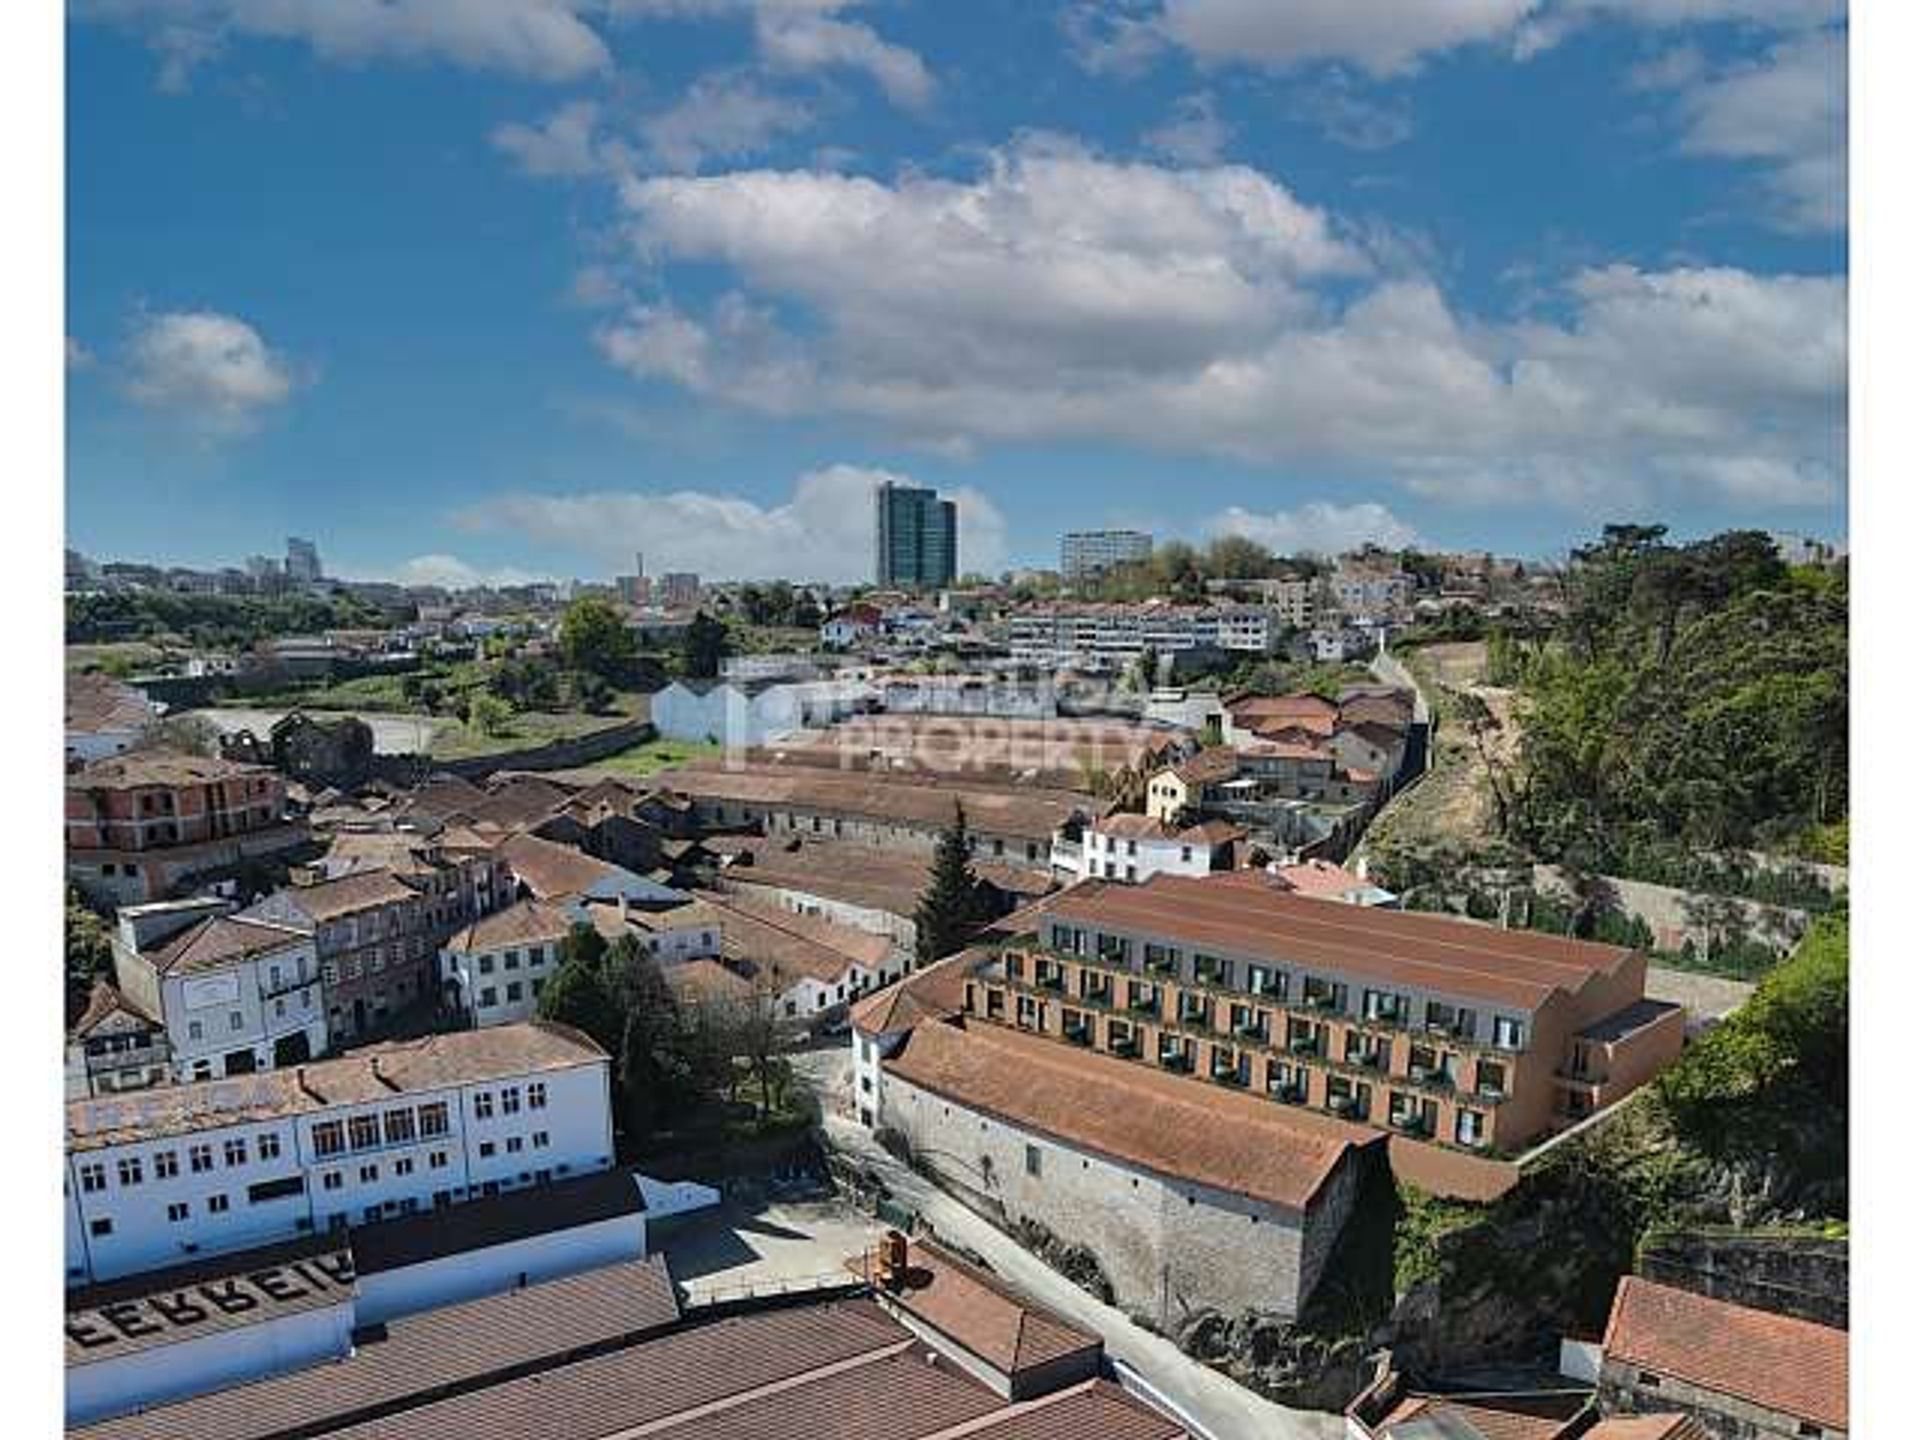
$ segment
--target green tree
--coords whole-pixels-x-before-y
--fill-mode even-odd
[[[604,961],[608,948],[605,941],[591,925],[576,925],[562,945],[561,963],[540,994],[537,1009],[542,1018],[573,1026],[595,1040],[610,1056],[619,1057],[626,1027],[622,996],[609,984]]]
[[[474,692],[468,702],[467,718],[469,726],[488,736],[502,736],[509,732],[514,711],[508,702],[484,691]]]
[[[682,647],[682,657],[687,675],[696,678],[713,678],[719,674],[721,663],[729,651],[728,634],[723,624],[702,610],[697,612],[686,631]]]
[[[1203,565],[1210,578],[1232,580],[1264,579],[1270,572],[1272,557],[1265,547],[1243,536],[1226,534],[1212,541],[1205,552]]]
[[[593,673],[617,685],[628,671],[635,654],[634,636],[620,611],[604,598],[589,596],[573,601],[563,614],[559,634],[560,649],[568,667]]]
[[[971,865],[967,823],[963,806],[956,797],[953,823],[944,831],[938,844],[927,885],[915,913],[917,961],[924,965],[960,950],[969,940],[980,922],[979,883]]]
[[[69,886],[66,898],[65,938],[65,998],[66,1026],[71,1027],[85,1010],[94,984],[99,979],[111,976],[114,969],[109,929],[105,921],[89,907],[78,890]]]

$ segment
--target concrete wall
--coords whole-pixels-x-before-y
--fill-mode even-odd
[[[1665,1374],[1647,1379],[1650,1372],[1611,1359],[1603,1361],[1597,1394],[1605,1414],[1626,1415],[1678,1412],[1693,1416],[1718,1440],[1791,1440],[1817,1433],[1821,1440],[1844,1440],[1847,1431],[1823,1428],[1816,1432],[1801,1432],[1799,1418],[1768,1410],[1743,1399],[1715,1392]]]
[[[509,1290],[523,1283],[536,1283],[608,1265],[644,1258],[646,1251],[646,1214],[636,1213],[358,1277],[357,1324],[365,1325]]]
[[[1176,1181],[1013,1126],[888,1075],[880,1088],[879,1123],[905,1134],[917,1160],[965,1202],[1004,1224],[1030,1219],[1095,1253],[1122,1310],[1146,1315],[1171,1332],[1186,1313],[1210,1308],[1228,1313],[1249,1309],[1291,1317],[1304,1303],[1351,1205],[1351,1182],[1331,1188],[1310,1217],[1195,1183]]]

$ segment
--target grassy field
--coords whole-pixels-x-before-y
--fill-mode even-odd
[[[499,734],[488,734],[460,721],[448,718],[439,721],[433,737],[431,753],[435,759],[460,759],[512,749],[530,749],[556,741],[570,739],[628,721],[632,716],[623,714],[599,715],[579,713],[518,712]]]
[[[72,644],[65,646],[65,666],[69,671],[96,668],[118,675],[142,673],[160,661],[164,653],[157,647],[143,642],[124,642],[120,643]]]
[[[623,778],[644,778],[664,769],[695,760],[719,756],[724,748],[717,744],[657,739],[627,750],[583,768],[581,773],[605,774]]]

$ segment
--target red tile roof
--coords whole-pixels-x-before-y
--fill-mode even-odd
[[[945,1019],[960,1014],[964,1003],[965,977],[979,956],[962,951],[858,1001],[850,1010],[851,1023],[864,1034],[877,1035],[906,1029],[922,1021]]]
[[[1263,872],[1241,871],[1200,878],[1161,874],[1138,886],[1088,880],[1040,903],[1045,914],[1076,922],[1165,937],[1196,948],[1216,947],[1288,965],[1375,979],[1531,1010],[1559,991],[1576,992],[1597,976],[1612,973],[1632,959],[1630,950],[1529,932],[1514,932],[1449,917],[1354,906],[1337,906],[1279,890]]]
[[[1435,1440],[1438,1436],[1476,1437],[1480,1440],[1559,1440],[1569,1429],[1565,1420],[1502,1409],[1492,1405],[1428,1396],[1414,1396],[1400,1402],[1374,1430],[1378,1440],[1415,1440]],[[1427,1421],[1429,1428],[1416,1430],[1412,1428],[1417,1421]]]
[[[572,916],[558,907],[528,898],[486,916],[465,928],[446,942],[443,948],[462,953],[474,953],[527,944],[541,944],[563,940],[571,931],[575,922]]]
[[[1602,1347],[1606,1361],[1647,1370],[1829,1428],[1846,1429],[1848,1424],[1848,1333],[1793,1317],[1736,1305],[1628,1275],[1620,1280]]]
[[[76,1038],[83,1038],[113,1015],[124,1015],[149,1028],[159,1028],[159,1022],[130,1000],[108,979],[102,978],[94,982],[87,1007],[70,1032]]]
[[[323,921],[380,907],[420,900],[420,893],[383,868],[353,872],[336,878],[290,887],[285,892],[305,915],[316,921]]]
[[[139,751],[96,760],[66,778],[67,788],[77,790],[118,790],[153,786],[186,787],[252,777],[277,777],[269,767],[169,751]]]
[[[884,1062],[888,1072],[909,1083],[1031,1131],[1177,1179],[1192,1181],[1296,1211],[1305,1208],[1353,1146],[1384,1142],[1380,1132],[1281,1107],[1270,1101],[992,1024],[974,1027],[932,1022],[916,1025],[900,1053]]]
[[[1699,1420],[1680,1414],[1654,1414],[1648,1415],[1605,1419],[1584,1434],[1581,1440],[1713,1440],[1712,1435]]]
[[[153,969],[160,974],[185,973],[221,968],[241,959],[310,943],[304,933],[283,925],[237,917],[213,916],[193,926],[146,957]]]
[[[934,1246],[918,1241],[909,1246],[906,1283],[898,1290],[884,1290],[885,1297],[1009,1377],[1072,1355],[1102,1349],[1102,1339],[1031,1303],[997,1279]]]
[[[65,728],[76,733],[96,733],[108,731],[139,730],[154,720],[154,708],[143,692],[114,677],[101,672],[68,671],[65,678]]]

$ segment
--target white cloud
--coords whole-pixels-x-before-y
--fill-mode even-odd
[[[77,19],[114,22],[145,31],[163,59],[162,86],[181,89],[193,68],[216,54],[229,36],[303,43],[325,60],[355,63],[374,60],[434,60],[541,81],[573,80],[611,67],[611,53],[579,13],[596,7],[583,0],[330,0],[71,0],[70,13]]]
[[[549,578],[512,567],[484,568],[474,566],[451,554],[431,553],[410,558],[389,574],[375,574],[370,577],[410,586],[437,586],[453,590],[459,590],[487,586],[515,586],[533,583]]]
[[[932,76],[916,52],[883,39],[867,24],[839,19],[827,12],[841,7],[834,5],[763,4],[756,15],[756,31],[760,52],[769,64],[789,70],[848,68],[867,73],[896,104],[917,108],[931,101],[936,87]]]
[[[86,345],[69,335],[65,340],[65,366],[68,371],[82,371],[92,368],[96,362],[96,358]]]
[[[603,172],[618,161],[620,154],[598,135],[599,106],[589,99],[565,103],[534,126],[518,122],[503,123],[494,130],[491,137],[494,146],[514,158],[525,173],[539,177],[577,178]]]
[[[295,387],[295,372],[287,360],[269,348],[259,333],[242,319],[210,311],[148,313],[138,320],[124,354],[124,384],[129,395],[143,405],[172,415],[208,433],[240,433],[252,428],[266,412],[285,402]]]
[[[1786,229],[1819,231],[1843,228],[1846,222],[1847,184],[1846,169],[1847,89],[1846,37],[1840,31],[1822,30],[1781,41],[1759,59],[1688,80],[1679,90],[1677,100],[1685,125],[1679,148],[1688,153],[1750,161],[1763,165],[1777,220]]]
[[[1155,23],[1160,32],[1204,62],[1257,64],[1277,68],[1324,61],[1350,62],[1375,75],[1401,74],[1416,67],[1425,56],[1472,44],[1508,41],[1540,0],[1392,0],[1284,0],[1167,0]]]
[[[1406,141],[1414,131],[1411,110],[1404,96],[1384,96],[1362,91],[1342,71],[1335,71],[1318,84],[1296,90],[1289,111],[1294,117],[1316,126],[1328,139],[1352,149],[1367,151],[1386,149]]]
[[[972,182],[909,176],[895,183],[812,172],[757,172],[630,183],[623,192],[642,264],[723,266],[735,284],[704,311],[664,304],[629,308],[598,331],[602,352],[626,373],[767,414],[851,416],[878,423],[907,442],[957,449],[982,442],[1066,439],[1129,443],[1266,464],[1312,463],[1467,502],[1549,501],[1592,511],[1633,496],[1708,491],[1739,503],[1803,503],[1837,494],[1844,471],[1845,295],[1840,277],[1764,276],[1732,269],[1590,268],[1547,290],[1553,318],[1501,322],[1457,313],[1406,248],[1373,268],[1332,218],[1245,166],[1181,169],[1107,162],[1068,147],[1031,143],[990,158]]]
[[[1344,506],[1330,501],[1314,501],[1290,510],[1256,513],[1234,505],[1211,519],[1206,528],[1210,535],[1236,535],[1251,539],[1277,554],[1340,554],[1370,542],[1391,549],[1420,545],[1419,532],[1378,502],[1362,502]]]
[[[1148,147],[1173,160],[1190,165],[1210,165],[1219,161],[1233,133],[1232,128],[1219,116],[1211,94],[1200,93],[1184,97],[1176,102],[1167,120],[1141,137]]]
[[[594,492],[563,496],[509,495],[482,502],[455,518],[469,529],[510,531],[524,539],[579,552],[603,567],[626,564],[636,549],[646,554],[650,570],[682,569],[717,578],[755,579],[781,577],[843,582],[872,578],[872,492],[882,480],[911,483],[906,476],[880,469],[837,464],[799,475],[789,500],[769,507],[744,498],[691,490],[667,492]],[[1006,522],[991,501],[972,486],[942,490],[958,507],[961,568],[997,572],[1006,557]]]
[[[643,121],[640,129],[654,158],[675,171],[695,171],[710,159],[737,159],[760,151],[779,136],[806,130],[814,119],[806,106],[793,98],[769,91],[749,76],[733,73],[704,76],[697,80],[673,106]]]

